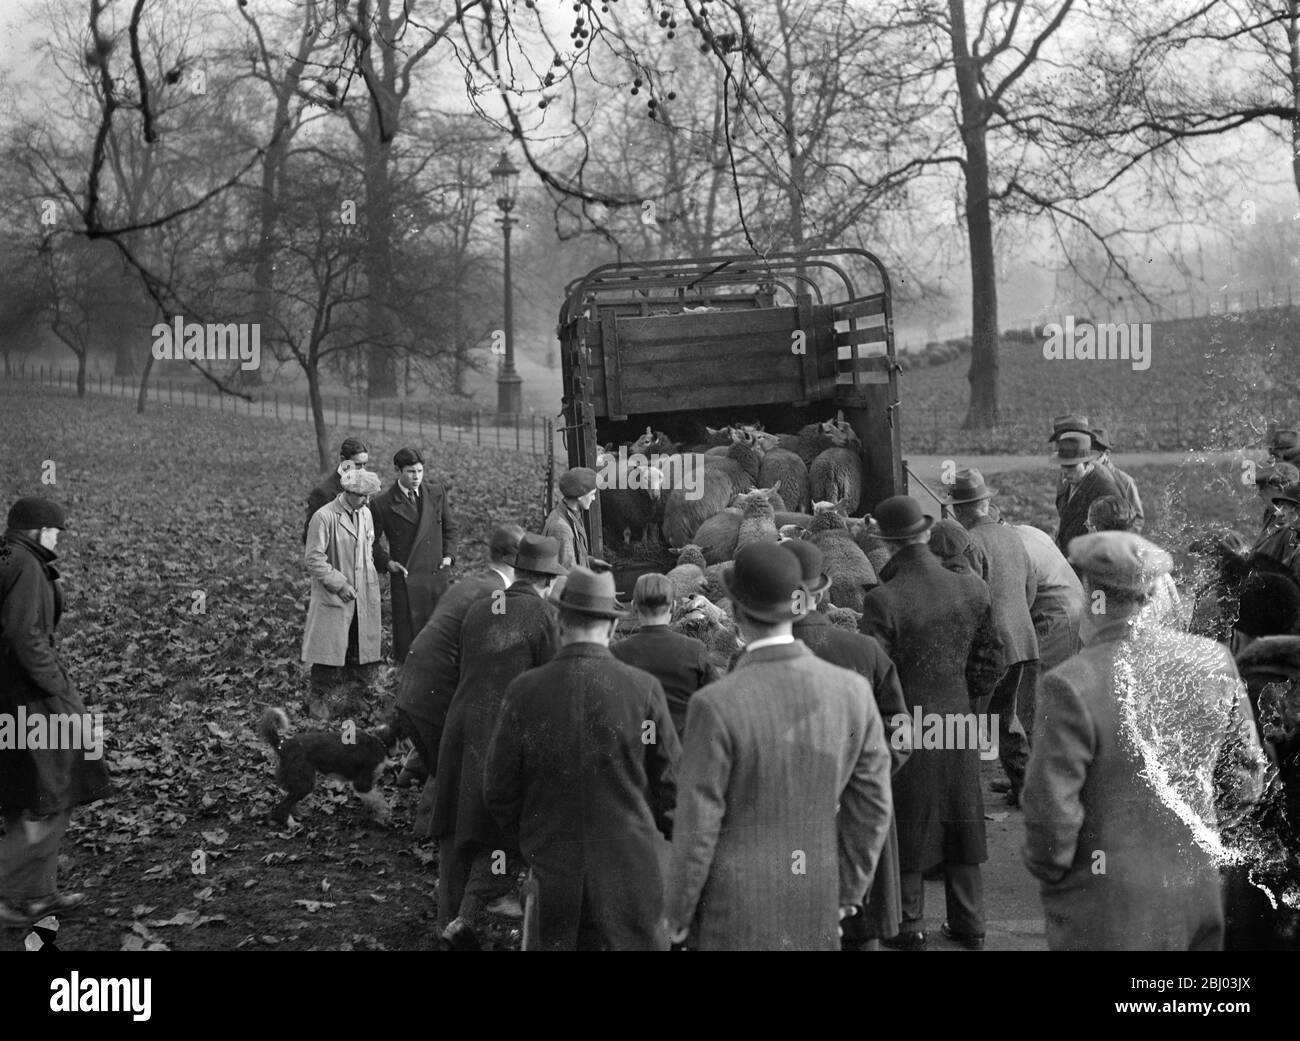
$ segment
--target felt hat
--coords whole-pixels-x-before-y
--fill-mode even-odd
[[[884,500],[878,504],[873,514],[879,528],[878,537],[888,540],[896,540],[908,538],[929,530],[935,519],[930,515],[923,513],[920,504],[909,495],[899,495]]]
[[[586,467],[574,467],[562,474],[559,480],[559,489],[563,498],[578,498],[597,488],[597,474],[593,469]]]
[[[806,593],[802,580],[802,568],[799,558],[780,545],[768,542],[750,543],[740,550],[733,563],[725,567],[721,573],[721,583],[726,594],[747,614],[763,622],[774,623],[794,620],[801,615],[796,609],[796,599]]]
[[[981,472],[974,468],[963,468],[956,471],[949,495],[945,501],[946,505],[953,505],[973,502],[991,498],[997,491],[987,487]]]
[[[25,530],[47,528],[54,528],[62,530],[66,528],[66,513],[59,504],[47,498],[33,496],[21,498],[14,502],[8,513],[7,528],[15,530]]]
[[[1064,433],[1057,440],[1057,452],[1052,458],[1059,466],[1071,466],[1079,463],[1092,461],[1097,458],[1097,453],[1091,448],[1091,434]]]
[[[793,553],[800,562],[802,583],[806,591],[814,596],[829,588],[832,579],[823,571],[824,557],[822,552],[815,544],[799,539],[792,539],[779,544],[787,551]]]
[[[612,572],[597,573],[579,564],[568,571],[564,587],[557,600],[557,604],[561,609],[596,618],[607,619],[619,619],[627,617],[628,613],[620,609],[616,602],[616,586]]]
[[[1056,442],[1062,434],[1071,432],[1088,434],[1091,438],[1092,428],[1088,417],[1080,414],[1067,414],[1053,418],[1053,431],[1048,443]]]
[[[1171,571],[1173,562],[1169,553],[1141,536],[1130,532],[1108,531],[1087,534],[1071,539],[1068,548],[1068,560],[1080,573],[1088,576],[1097,584],[1113,589],[1140,593],[1149,592],[1159,577]]]
[[[559,562],[559,541],[553,538],[527,533],[520,540],[514,564],[516,569],[555,575],[564,575],[569,570]]]

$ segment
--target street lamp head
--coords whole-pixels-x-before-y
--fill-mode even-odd
[[[496,165],[489,171],[497,198],[497,203],[502,212],[508,212],[514,205],[520,171],[512,164],[506,151],[503,150]]]

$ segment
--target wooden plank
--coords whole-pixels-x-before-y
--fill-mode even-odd
[[[616,420],[626,418],[623,405],[622,379],[620,361],[620,335],[619,322],[617,319],[609,323],[602,354],[604,359],[604,383],[606,394],[606,404],[610,417]]]
[[[797,297],[798,328],[804,335],[803,355],[794,355],[800,363],[804,385],[804,393],[797,403],[810,402],[818,384],[817,359],[817,347],[811,294],[801,293]]]
[[[708,408],[733,407],[740,409],[752,405],[775,404],[787,404],[792,400],[780,387],[766,381],[741,387],[730,385],[697,386],[690,388],[648,388],[627,399],[626,405],[632,412],[669,411],[685,411]],[[819,386],[816,400],[832,396],[835,387],[828,380],[825,386]]]
[[[864,343],[879,343],[883,346],[887,343],[884,325],[861,327],[855,330],[837,331],[834,335],[834,343],[838,346],[854,345]]]
[[[672,315],[659,315],[642,318],[618,318],[617,323],[620,341],[633,342],[656,340],[660,342],[700,340],[714,341],[746,338],[753,335],[782,330],[788,334],[795,329],[798,317],[796,307],[688,313]]]
[[[834,306],[834,312],[836,320],[842,320],[883,314],[885,310],[884,294],[873,294],[869,296]]]
[[[855,358],[841,359],[837,360],[837,370],[841,372],[868,372],[881,371],[888,373],[890,366],[890,360],[887,355],[879,354],[880,355],[860,356]]]
[[[792,330],[753,334],[744,337],[707,340],[696,339],[672,341],[640,341],[629,344],[624,338],[624,329],[619,328],[619,366],[625,370],[638,366],[662,368],[708,360],[720,372],[739,366],[766,364],[774,358],[795,358],[790,349]]]

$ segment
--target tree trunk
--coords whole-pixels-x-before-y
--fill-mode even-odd
[[[140,382],[137,400],[137,414],[144,414],[146,410],[149,379],[154,361],[153,354],[151,350],[147,355]]]
[[[393,312],[389,305],[392,287],[391,221],[390,145],[381,140],[378,123],[372,111],[366,142],[366,236],[365,267],[367,283],[367,325],[371,341],[366,353],[367,396],[373,399],[395,397],[397,388],[394,350]]]
[[[306,369],[309,400],[318,453],[318,472],[324,472],[330,469],[333,456],[331,451],[321,395],[317,365],[313,364]]]
[[[949,0],[954,63],[962,114],[962,135],[965,152],[964,174],[972,283],[972,346],[969,372],[970,400],[968,413],[963,425],[965,429],[990,429],[996,422],[998,403],[998,331],[995,257],[989,196],[989,177],[986,136],[988,114],[987,104],[980,91],[977,62],[971,58],[967,47],[964,0]]]
[[[77,375],[76,380],[77,394],[78,398],[85,398],[86,394],[87,351],[82,351],[77,354]]]

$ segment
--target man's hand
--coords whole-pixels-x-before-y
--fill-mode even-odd
[[[401,574],[404,578],[409,576],[409,572],[407,568],[399,562],[389,560],[387,571],[391,574]]]
[[[452,558],[448,556],[444,556],[441,561],[441,567],[447,567],[451,566],[452,562]]]
[[[686,926],[676,931],[667,918],[663,919],[663,927],[671,943],[676,944],[680,944],[684,942],[689,932],[689,926]]]
[[[356,598],[355,590],[349,585],[346,585],[338,594],[343,601],[350,602]]]
[[[838,917],[841,923],[847,918],[856,915],[859,911],[859,907],[855,906],[843,905],[839,907]],[[838,931],[841,938],[843,937],[843,929],[841,924]]]

